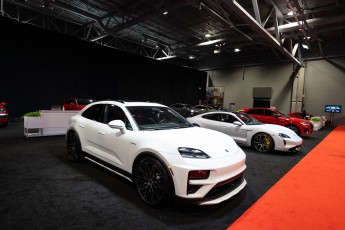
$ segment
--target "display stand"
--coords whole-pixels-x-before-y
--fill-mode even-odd
[[[80,111],[72,111],[44,110],[40,110],[41,117],[24,117],[24,135],[27,137],[44,136],[61,135],[65,135],[68,125],[69,121],[71,117]]]
[[[224,86],[215,86],[213,87],[208,87],[207,92],[207,96],[206,94],[207,99],[206,104],[210,106],[223,106],[224,100]]]

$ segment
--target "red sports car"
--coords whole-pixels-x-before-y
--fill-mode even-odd
[[[84,108],[84,107],[90,103],[91,103],[96,101],[93,99],[86,99],[70,98],[62,105],[62,110],[80,110]]]
[[[7,103],[5,102],[1,102],[0,105],[0,126],[2,127],[6,127],[8,123],[8,111],[6,107]]]
[[[299,135],[301,135],[312,134],[313,130],[313,126],[311,122],[310,121],[298,118],[291,117],[275,109],[271,108],[244,108],[242,111],[252,116],[263,123],[274,124],[281,125],[291,129],[297,133]]]

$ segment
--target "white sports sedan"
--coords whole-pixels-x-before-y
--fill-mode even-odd
[[[219,132],[194,126],[178,113],[166,106],[157,103],[113,101],[98,101],[88,105],[77,114],[70,119],[69,125],[66,136],[68,160],[75,161],[88,160],[98,164],[110,170],[134,183],[140,197],[149,205],[156,207],[167,205],[173,197],[189,200],[201,205],[216,204],[231,198],[245,187],[246,181],[243,175],[246,168],[246,155],[231,137]]]
[[[288,128],[278,125],[260,123],[259,121],[247,114],[238,112],[223,112],[210,112],[195,116],[188,119],[193,125],[219,131],[230,136],[240,145],[253,147],[256,150],[260,152],[268,152],[274,150],[288,152],[295,152],[300,151],[303,139],[294,132]]]

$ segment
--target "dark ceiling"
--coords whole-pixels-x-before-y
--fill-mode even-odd
[[[241,0],[237,1],[229,0],[112,0],[1,0],[1,14],[6,17],[85,40],[132,53],[167,62],[200,70],[206,70],[285,62],[291,62],[299,66],[306,60],[345,56],[345,1],[341,0]],[[309,50],[302,48],[302,44],[309,46]],[[288,11],[292,11],[292,15],[288,15]],[[237,47],[240,52],[234,52]],[[204,36],[209,33],[209,37]]]

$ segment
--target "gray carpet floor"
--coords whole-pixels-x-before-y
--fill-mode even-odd
[[[245,173],[245,177],[248,183],[245,189],[231,199],[221,204],[212,206],[196,206],[177,203],[163,209],[154,209],[144,204],[138,196],[133,185],[120,177],[93,164],[88,162],[76,164],[68,161],[66,157],[65,136],[33,137],[28,138],[24,136],[23,121],[10,122],[6,128],[0,128],[0,230],[15,229],[146,229],[225,229],[233,222],[285,174],[306,155],[332,131],[335,127],[327,126],[307,137],[303,137],[304,140],[301,153],[289,153],[275,152],[267,154],[256,152],[249,148],[243,148],[247,156],[247,169]],[[290,195],[287,190],[286,195]]]

